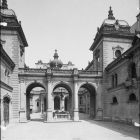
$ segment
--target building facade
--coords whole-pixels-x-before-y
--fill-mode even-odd
[[[51,122],[58,118],[64,116],[74,121],[79,121],[79,110],[86,113],[89,113],[92,118],[101,120],[106,119],[130,122],[136,121],[139,122],[139,88],[140,54],[140,46],[139,37],[140,39],[139,29],[140,13],[137,17],[137,22],[131,27],[125,20],[117,20],[113,15],[111,7],[108,13],[108,18],[104,20],[100,28],[97,28],[97,32],[93,43],[90,48],[93,54],[93,59],[86,68],[85,70],[79,70],[70,62],[64,65],[60,59],[56,50],[54,54],[54,59],[48,63],[44,63],[40,61],[36,64],[36,68],[30,68],[25,66],[25,49],[28,45],[26,38],[22,29],[21,22],[18,21],[14,11],[8,8],[7,1],[3,0],[1,6],[0,14],[1,40],[1,48],[2,52],[1,63],[2,64],[1,71],[2,78],[1,81],[1,119],[6,125],[9,121],[20,122],[27,122],[30,118],[31,111],[40,111],[45,114],[44,117],[44,122]],[[37,87],[43,88],[43,93],[38,93],[32,90]],[[32,108],[34,103],[36,108]]]
[[[122,20],[116,20],[113,14],[111,7],[108,13],[108,18],[104,20],[100,28],[97,29],[97,33],[95,37],[94,41],[90,49],[93,53],[93,59],[86,68],[86,70],[99,70],[103,71],[103,78],[101,84],[100,82],[101,87],[103,116],[103,119],[107,119],[116,121],[133,122],[139,122],[139,98],[140,86],[139,82],[140,60],[140,41],[139,43],[140,37],[140,18],[139,20],[140,15],[139,13],[137,17],[137,21],[131,28],[126,21]]]
[[[18,70],[20,67],[24,67],[25,59],[25,47],[28,46],[24,33],[22,29],[21,22],[18,21],[16,15],[14,11],[10,9],[8,9],[8,5],[6,0],[3,0],[0,6],[0,24],[1,32],[0,37],[3,43],[2,44],[1,50],[2,50],[3,55],[1,56],[1,87],[2,85],[1,92],[1,116],[3,116],[3,107],[4,95],[6,95],[8,96],[7,102],[9,102],[9,110],[7,104],[7,114],[9,114],[9,120],[10,122],[14,122],[19,120],[19,112],[20,104],[19,100],[20,98],[19,89],[19,85]],[[11,68],[11,63],[14,63],[14,67]],[[3,86],[5,82],[5,89]],[[3,58],[3,56],[4,54],[5,58]],[[6,71],[4,70],[5,68],[6,70]],[[6,85],[7,83],[7,87]]]

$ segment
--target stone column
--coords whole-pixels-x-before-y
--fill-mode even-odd
[[[75,121],[79,121],[79,112],[78,99],[78,84],[77,86],[78,78],[78,70],[76,69],[74,69],[74,79],[73,92],[74,106],[74,111],[73,109],[74,113],[74,115],[73,113],[74,117],[73,120]]]
[[[78,100],[78,91],[77,84],[78,83],[74,82],[74,94],[73,92],[74,96],[74,121],[79,121],[79,113]]]

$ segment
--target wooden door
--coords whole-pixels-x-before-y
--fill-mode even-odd
[[[5,126],[9,124],[9,101],[10,101],[6,96],[4,99],[4,122]]]

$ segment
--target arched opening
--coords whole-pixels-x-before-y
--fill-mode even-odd
[[[40,83],[35,82],[31,84],[27,87],[26,92],[26,110],[27,120],[42,120],[43,116],[44,118],[44,114],[46,111],[46,94],[45,87]]]
[[[96,114],[96,92],[94,86],[90,85],[92,84],[87,83],[83,85],[82,85],[79,90],[78,92],[79,106],[79,114],[80,112],[79,117],[80,119],[84,119],[95,118]]]
[[[112,100],[112,104],[118,104],[118,101],[116,97],[113,97]]]
[[[133,102],[137,101],[136,95],[133,93],[129,95],[129,102]]]
[[[61,97],[58,96],[54,97],[54,110],[60,110],[60,98]]]
[[[10,98],[8,97],[4,97],[3,102],[3,106],[4,110],[3,111],[4,120],[4,124],[6,127],[9,123],[9,108]]]
[[[54,118],[61,119],[59,118],[63,118],[70,119],[70,117],[72,114],[72,92],[70,87],[68,87],[70,86],[64,83],[65,82],[61,82],[55,86],[53,90],[54,104],[54,110],[53,114]]]
[[[120,57],[121,55],[121,51],[120,50],[116,50],[115,53],[116,58]]]

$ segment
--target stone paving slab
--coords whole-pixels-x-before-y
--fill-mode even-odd
[[[68,121],[63,122],[61,121],[50,123],[44,123],[42,118],[40,116],[42,115],[36,113],[31,115],[32,121],[25,123],[19,123],[11,125],[9,125],[6,129],[2,127],[2,139],[0,140],[134,140],[139,139],[139,128],[121,123],[113,122],[94,121],[89,119],[89,116],[85,114],[80,114],[80,119],[82,120],[78,122]]]
[[[135,127],[123,124],[114,123],[110,122],[97,122],[90,120],[88,121],[75,122],[55,123],[46,123],[35,121],[31,121],[27,123],[21,123],[9,126],[6,130],[2,130],[2,140],[134,140],[139,139],[139,129]]]

